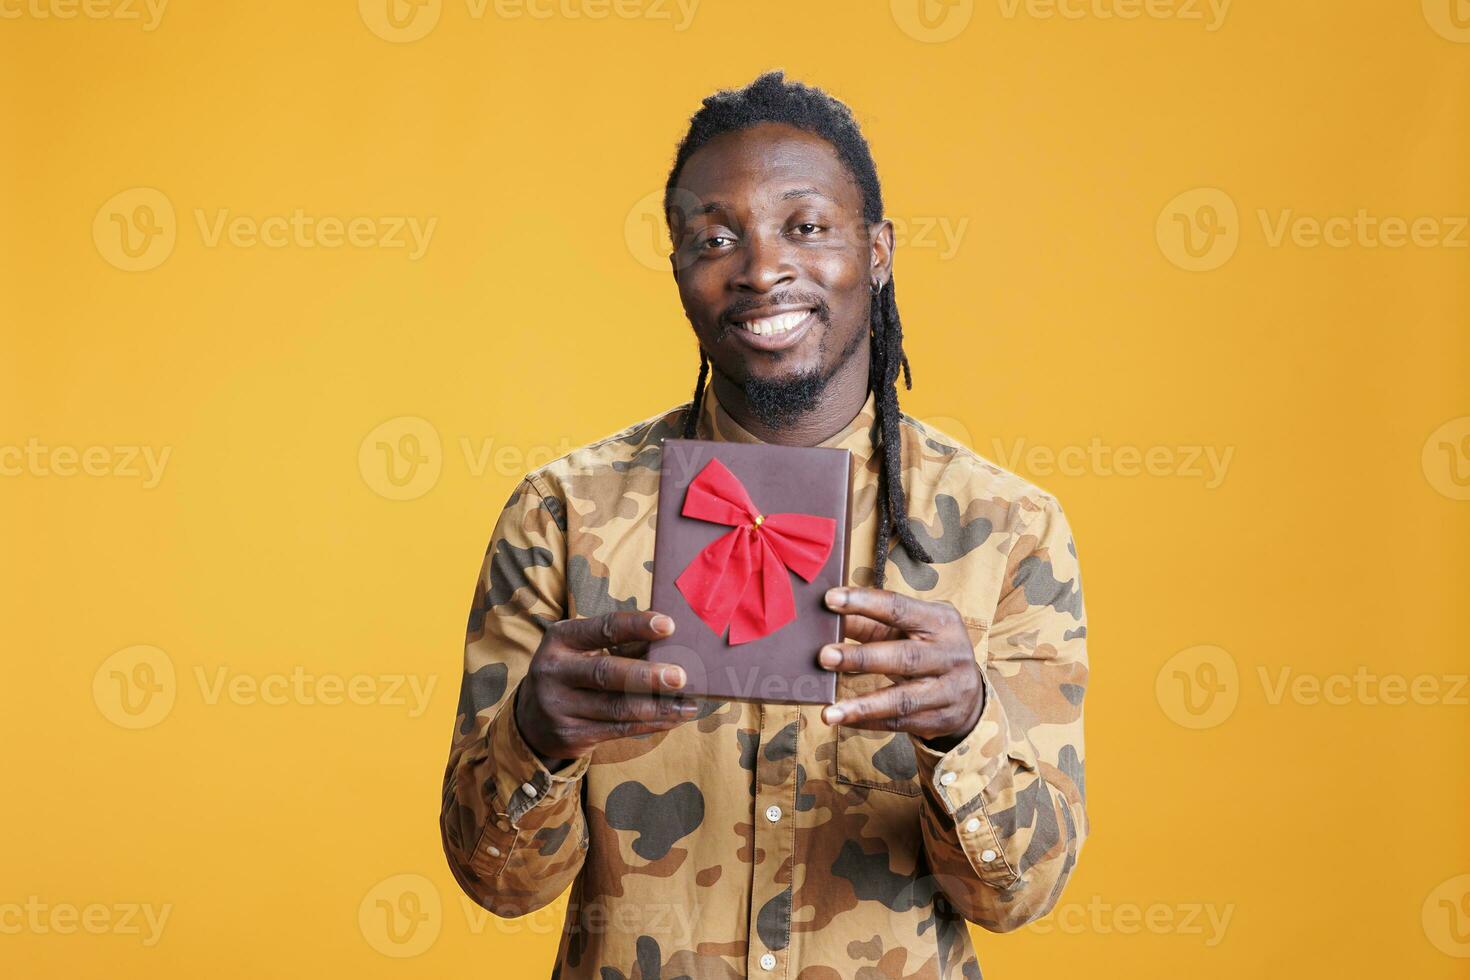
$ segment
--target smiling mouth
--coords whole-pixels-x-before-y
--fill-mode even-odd
[[[812,314],[812,310],[808,308],[737,322],[737,328],[760,337],[774,337],[786,334],[797,327]]]

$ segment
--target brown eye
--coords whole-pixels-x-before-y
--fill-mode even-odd
[[[824,230],[820,225],[809,222],[804,222],[796,226],[798,231],[804,235],[812,235]]]

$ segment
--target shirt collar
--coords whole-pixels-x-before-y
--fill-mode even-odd
[[[875,395],[870,391],[863,406],[845,426],[817,446],[824,448],[848,449],[860,464],[865,462],[872,456],[876,422]],[[741,443],[758,443],[762,441],[735,421],[719,402],[712,385],[704,390],[697,429],[700,438]]]

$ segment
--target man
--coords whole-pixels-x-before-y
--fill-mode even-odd
[[[768,73],[745,88],[708,97],[679,148],[666,188],[674,280],[701,351],[694,399],[528,474],[509,499],[491,537],[470,613],[457,729],[445,776],[441,828],[448,861],[465,892],[499,916],[522,916],[572,889],[554,977],[637,980],[779,976],[797,979],[980,977],[965,920],[1002,932],[1039,918],[1055,904],[1085,840],[1082,704],[1088,673],[1080,582],[1070,529],[1055,499],[897,410],[896,377],[907,370],[892,276],[893,237],[870,152],[848,109],[824,93]],[[836,705],[779,705],[680,697],[681,669],[641,659],[650,640],[671,633],[671,620],[648,607],[661,439],[674,436],[847,448],[855,455],[850,579],[827,596],[853,642],[822,649],[818,663],[838,673]]]

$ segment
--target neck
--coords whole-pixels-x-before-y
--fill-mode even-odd
[[[816,446],[844,429],[861,410],[868,397],[869,363],[865,344],[857,354],[849,358],[827,382],[817,403],[812,409],[788,424],[775,429],[766,425],[752,412],[742,389],[718,371],[711,371],[710,385],[721,406],[734,421],[761,441],[773,444],[795,446]]]

